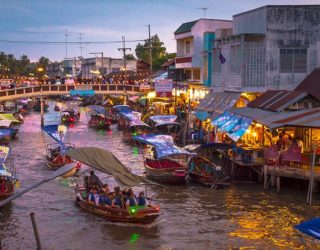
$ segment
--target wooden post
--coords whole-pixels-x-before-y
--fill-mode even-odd
[[[276,185],[276,180],[275,176],[272,175],[270,178],[271,178],[271,187],[275,187]]]
[[[41,117],[41,127],[45,126],[44,125],[44,102],[43,97],[42,95],[40,99],[40,103]]]
[[[316,148],[317,148],[316,145],[312,145],[312,153],[313,151],[312,158],[312,163],[310,169],[310,176],[308,192],[307,197],[307,202],[310,206],[312,203],[312,197],[314,186],[314,170],[315,164]]]
[[[266,191],[267,187],[268,179],[267,169],[267,165],[264,165],[264,170],[263,168],[264,174],[264,188]]]
[[[277,192],[279,195],[280,191],[280,176],[277,176],[276,178],[277,182],[276,180],[277,184]]]
[[[35,219],[34,213],[33,212],[31,213],[30,214],[31,219],[34,232],[37,245],[37,250],[41,250],[42,249],[40,239],[38,230],[37,225]]]

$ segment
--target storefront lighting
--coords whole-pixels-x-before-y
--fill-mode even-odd
[[[151,99],[156,97],[156,93],[153,91],[154,92],[149,92],[147,95],[148,98]]]

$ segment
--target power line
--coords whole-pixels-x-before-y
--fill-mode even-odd
[[[11,43],[30,44],[41,44],[62,45],[66,45],[66,41],[44,41],[18,40],[8,40],[0,39],[0,43]],[[67,41],[67,44],[70,45],[92,44],[112,44],[121,43],[124,41],[120,40],[117,40],[113,41],[80,41]],[[139,39],[137,40],[127,40],[125,41],[129,43],[142,42],[147,40],[149,39]]]

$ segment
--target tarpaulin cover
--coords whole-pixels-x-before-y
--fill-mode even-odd
[[[67,132],[67,130],[66,126],[62,125],[46,125],[48,126],[43,126],[42,129],[52,138],[57,142],[60,144],[63,144],[63,141]]]
[[[21,123],[20,121],[16,119],[12,113],[7,113],[5,114],[0,114],[0,120],[7,120],[17,123]]]
[[[253,120],[249,118],[234,114],[227,111],[212,121],[213,126],[217,126],[218,130],[223,131],[221,132],[226,132],[229,137],[235,141],[242,137],[243,133],[244,134],[251,124]]]
[[[105,115],[106,114],[106,110],[103,106],[95,105],[89,105],[91,106],[87,106],[86,108],[88,112],[97,113],[97,114],[101,114]]]
[[[297,229],[302,232],[319,240],[320,240],[320,218],[316,218],[302,223],[294,227]]]
[[[157,135],[149,134],[147,135],[142,135],[134,136],[133,139],[140,142],[154,146],[157,154],[157,158],[162,158],[167,156],[176,155],[191,155],[191,153],[186,150],[175,145],[174,141],[172,137],[168,135]]]
[[[10,153],[10,148],[5,146],[0,146],[0,176],[2,176],[11,177],[12,175],[5,165],[4,162],[5,162],[7,158]]]
[[[126,113],[125,111],[125,113],[121,112],[121,113],[125,118],[129,120],[130,124],[130,127],[136,126],[134,127],[140,126],[145,127],[149,127],[146,123],[142,122],[139,116],[139,113],[135,112],[130,112]]]
[[[175,122],[177,120],[177,116],[175,115],[157,115],[155,116],[150,116],[150,119],[156,123],[172,122]]]
[[[128,113],[132,112],[131,108],[127,105],[115,105],[117,106],[113,106],[113,110],[116,112]]]
[[[11,137],[11,135],[13,135],[15,131],[13,130],[15,129],[9,128],[0,128],[0,139],[7,137]]]
[[[12,122],[13,121],[7,120],[0,120],[0,127],[4,127],[9,128]]]
[[[195,114],[198,119],[202,121],[204,121],[211,116],[210,115],[207,111],[199,111],[201,110],[197,111],[196,110]]]
[[[118,158],[114,156],[112,152],[96,147],[83,147],[85,148],[80,148],[68,151],[66,154],[72,158],[77,160],[88,166],[107,174],[112,175],[121,187],[125,188],[144,185],[149,184],[157,184],[144,177],[136,175],[130,172],[128,168],[120,162]]]

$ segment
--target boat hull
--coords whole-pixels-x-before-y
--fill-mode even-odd
[[[186,175],[187,171],[186,167],[185,167],[181,165],[176,162],[168,160],[156,160],[146,159],[145,169],[145,173],[147,177],[155,181],[166,184],[181,184],[185,183]]]
[[[76,203],[80,208],[86,211],[102,217],[107,220],[113,222],[118,222],[138,224],[149,224],[153,222],[160,214],[160,210],[158,206],[149,206],[145,208],[137,209],[137,213],[131,214],[127,209],[113,208],[108,208],[101,206],[97,206],[86,201],[82,200],[78,197]]]

